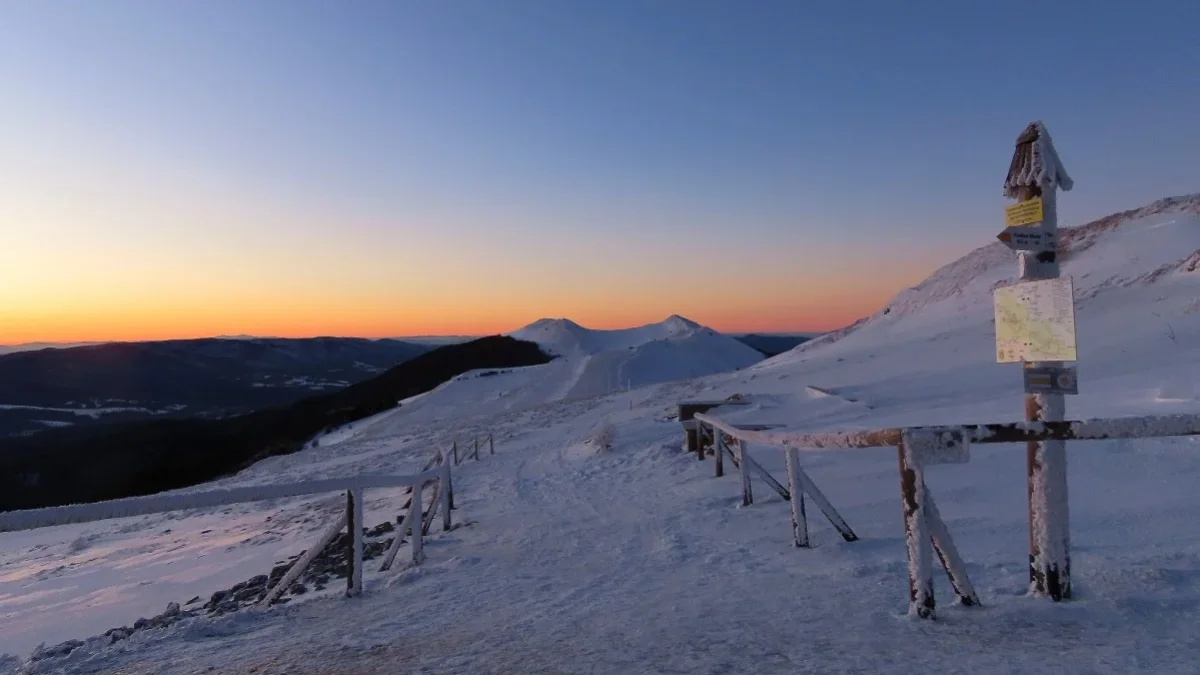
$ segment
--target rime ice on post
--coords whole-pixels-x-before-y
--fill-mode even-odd
[[[1027,455],[1030,526],[1030,589],[1034,594],[1048,595],[1055,600],[1070,599],[1071,593],[1068,498],[1065,442],[1053,440],[1028,443]],[[1004,196],[1022,201],[1041,198],[1044,217],[1040,227],[1057,242],[1056,190],[1070,191],[1074,184],[1065,170],[1044,124],[1039,121],[1028,125],[1018,138],[1004,187]],[[1021,282],[1059,278],[1060,272],[1058,254],[1056,250],[1045,252],[1022,251],[1019,259]],[[1065,419],[1065,401],[1061,394],[1026,395],[1026,419],[1030,421],[1061,421]],[[1029,363],[1032,367],[1062,365],[1054,363]]]
[[[935,603],[932,576],[933,549],[928,526],[926,493],[922,468],[914,452],[902,442],[897,446],[901,484],[904,525],[908,564],[909,598],[909,615],[926,619],[934,619]]]

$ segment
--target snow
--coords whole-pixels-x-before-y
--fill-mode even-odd
[[[1038,136],[1031,145],[1031,155],[1022,157],[1023,161],[1011,170],[1004,184],[1004,195],[1010,198],[1018,198],[1019,188],[1023,186],[1037,186],[1045,189],[1046,193],[1052,194],[1055,186],[1069,192],[1073,186],[1073,181],[1066,172],[1047,129],[1043,122],[1037,121],[1030,124],[1022,133],[1022,137],[1035,132]]]
[[[1029,531],[1024,444],[973,444],[969,463],[927,467],[923,475],[983,607],[956,607],[944,575],[934,574],[938,622],[907,621],[908,587],[896,451],[888,448],[799,452],[800,466],[860,538],[848,543],[822,519],[809,522],[810,548],[795,548],[789,505],[768,489],[742,508],[737,477],[714,478],[712,467],[679,450],[683,432],[673,416],[678,401],[744,395],[751,403],[709,411],[727,423],[780,423],[791,434],[921,425],[952,427],[1023,419],[1020,371],[994,363],[990,290],[1015,276],[1015,257],[996,244],[949,266],[855,327],[739,370],[571,398],[580,364],[630,339],[548,323],[542,338],[580,349],[544,366],[461,379],[319,447],[271,459],[196,491],[375,474],[414,474],[436,448],[491,432],[497,454],[455,468],[456,530],[429,532],[423,565],[384,572],[368,565],[361,598],[318,595],[265,612],[184,621],[107,646],[92,642],[66,657],[31,663],[27,673],[195,673],[218,667],[222,672],[621,673],[1090,672],[1196,672],[1200,667],[1200,496],[1200,439],[1068,441],[1074,600],[1061,604],[1027,596]],[[25,657],[40,643],[83,638],[268,571],[274,563],[307,547],[346,505],[335,495],[0,534],[0,651]],[[1200,246],[1200,218],[1186,201],[1111,227],[1063,233],[1076,246],[1063,264],[1079,290],[1080,394],[1067,400],[1067,419],[1200,413],[1194,382],[1200,373],[1200,278],[1183,264]],[[398,516],[402,491],[367,490],[366,525]],[[755,443],[746,452],[779,479],[787,476],[783,451]],[[605,422],[617,429],[611,452],[580,451],[590,432]],[[1100,434],[1108,422],[1087,422],[1078,428]]]
[[[739,341],[677,315],[672,315],[663,321],[631,329],[597,330],[585,328],[567,319],[542,319],[512,333],[513,337],[538,343],[547,352],[563,357],[564,364],[556,364],[559,368],[571,371],[563,385],[552,398],[577,398],[606,394],[615,391],[675,380],[693,378],[746,367],[762,360],[761,353]]]

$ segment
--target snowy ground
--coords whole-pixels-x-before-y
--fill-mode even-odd
[[[1017,420],[1022,412],[1018,370],[993,363],[989,289],[1015,268],[964,264],[963,292],[939,298],[905,294],[902,309],[875,317],[843,339],[798,350],[737,372],[650,386],[604,397],[505,407],[479,404],[507,387],[502,376],[468,378],[299,454],[269,459],[221,485],[258,484],[369,472],[411,472],[437,447],[488,430],[495,432],[497,456],[461,466],[455,478],[457,519],[471,525],[428,540],[424,567],[381,575],[370,567],[363,598],[317,597],[263,614],[192,620],[103,648],[91,644],[63,660],[41,662],[29,672],[93,673],[861,673],[1200,672],[1200,570],[1200,439],[1072,443],[1069,447],[1075,600],[1061,605],[1026,597],[1028,540],[1023,445],[975,446],[968,465],[933,468],[927,477],[985,607],[955,608],[945,580],[938,577],[939,622],[907,620],[905,562],[895,453],[887,450],[805,453],[801,462],[862,539],[847,544],[810,508],[813,550],[792,548],[786,504],[756,480],[756,504],[742,509],[737,477],[712,478],[712,466],[680,452],[680,425],[667,418],[679,400],[742,393],[757,402],[720,413],[735,421],[774,422],[812,429]],[[333,498],[252,505],[217,513],[188,513],[0,535],[0,650],[25,655],[39,642],[86,636],[263,572],[313,539],[337,506]],[[1170,265],[1200,249],[1200,218],[1166,213],[1114,232],[1064,266],[1078,283],[1081,393],[1067,402],[1071,417],[1200,412],[1200,274]],[[581,441],[603,420],[618,429],[614,451],[599,455]],[[368,526],[396,514],[398,494],[370,492]],[[781,479],[782,456],[761,446],[754,455]],[[999,256],[991,247],[972,255]]]

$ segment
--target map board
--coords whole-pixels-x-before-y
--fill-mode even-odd
[[[1077,360],[1077,350],[1072,279],[1062,278],[1019,283],[994,290],[994,304],[997,363],[1038,362],[1065,362]]]

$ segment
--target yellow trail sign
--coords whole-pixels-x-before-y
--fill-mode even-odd
[[[1005,207],[1005,227],[1030,225],[1042,222],[1044,217],[1043,212],[1043,203],[1041,197],[1016,203]]]

